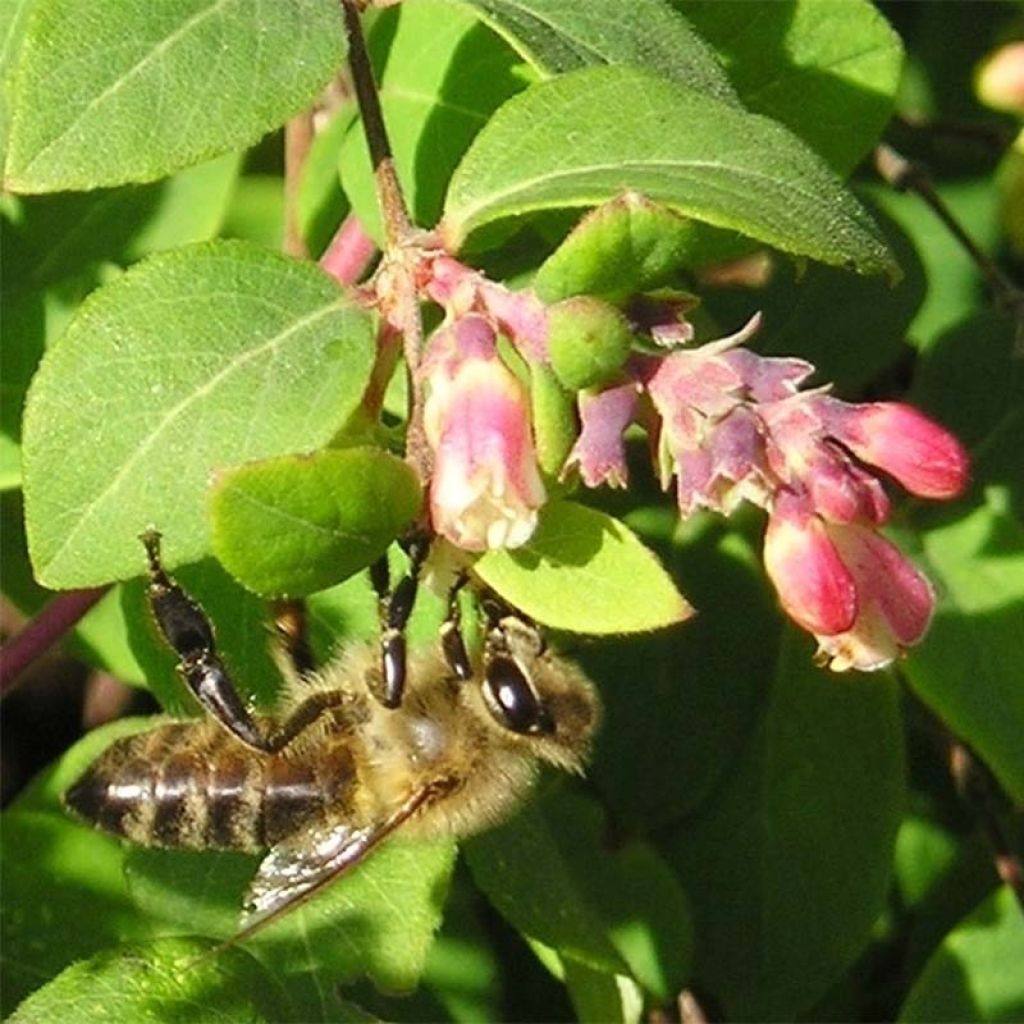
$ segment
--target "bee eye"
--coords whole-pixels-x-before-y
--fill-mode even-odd
[[[492,657],[487,666],[483,683],[483,694],[488,708],[495,720],[510,731],[522,734],[549,734],[554,732],[555,726],[548,711],[540,701],[526,676],[514,659],[503,655]]]

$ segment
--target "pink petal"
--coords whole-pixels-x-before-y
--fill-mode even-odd
[[[605,483],[617,488],[626,486],[628,475],[623,434],[633,417],[638,398],[638,385],[633,380],[595,394],[581,392],[578,397],[581,425],[581,432],[568,458],[562,473],[563,478],[573,466],[578,466],[582,480],[590,488]]]
[[[857,613],[857,596],[852,575],[842,561],[821,519],[807,512],[797,499],[783,494],[777,498],[769,520],[764,547],[765,566],[787,614],[805,629],[816,634],[833,634],[843,632],[852,626]]]
[[[951,434],[916,409],[906,404],[889,402],[855,406],[833,400],[822,406],[827,431],[849,448],[858,458],[889,473],[911,492],[922,497],[944,499],[955,497],[964,489],[968,478],[969,459],[965,450]]]

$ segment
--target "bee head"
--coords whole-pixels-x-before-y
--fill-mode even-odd
[[[503,729],[520,737],[536,756],[566,770],[581,771],[587,758],[600,715],[598,698],[591,683],[575,665],[548,653],[529,658],[516,657],[509,653],[492,658],[487,665],[480,686],[483,702],[493,720]]]

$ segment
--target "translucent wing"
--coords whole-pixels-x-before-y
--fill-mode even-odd
[[[413,793],[388,817],[369,826],[356,828],[343,822],[308,830],[279,843],[264,858],[246,896],[241,923],[242,929],[231,941],[236,942],[247,938],[287,912],[299,906],[321,889],[361,862],[373,849],[420,809],[452,788],[452,780],[445,779],[432,782]]]

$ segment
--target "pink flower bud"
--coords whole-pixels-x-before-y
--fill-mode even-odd
[[[858,608],[854,578],[840,556],[823,521],[809,510],[804,502],[785,491],[777,497],[771,513],[764,543],[765,566],[787,614],[802,627],[815,634],[837,634],[850,629],[856,619]]]
[[[889,473],[911,492],[921,497],[943,499],[956,497],[966,485],[969,468],[969,459],[964,449],[952,435],[913,407],[901,403],[885,402],[857,406],[826,398],[819,406],[826,429],[858,458]]]
[[[855,622],[848,630],[831,635],[818,635],[819,651],[835,672],[853,669],[871,671],[887,667],[906,649],[921,641],[928,627],[934,607],[934,594],[930,583],[893,544],[866,526],[853,525],[829,526],[829,533],[842,559],[854,577],[857,596],[857,614]]]
[[[436,335],[423,366],[428,392],[424,413],[425,432],[436,457],[430,492],[431,515],[435,530],[466,551],[521,546],[534,534],[538,510],[546,499],[530,428],[528,396],[520,382],[499,358],[493,327],[484,317],[470,314]]]

